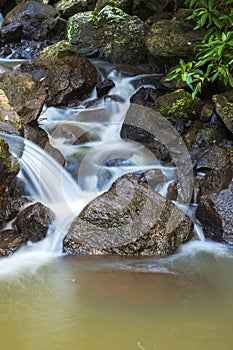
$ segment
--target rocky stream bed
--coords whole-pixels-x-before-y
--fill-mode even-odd
[[[64,250],[71,254],[106,254],[164,256],[176,252],[180,245],[195,238],[194,224],[200,224],[207,239],[233,244],[233,89],[218,82],[212,86],[205,87],[201,96],[192,100],[189,88],[184,85],[176,87],[176,81],[166,82],[165,77],[181,58],[192,59],[194,46],[203,35],[202,31],[193,31],[193,25],[186,19],[190,11],[181,0],[152,1],[132,0],[4,1],[0,3],[0,8],[4,18],[0,32],[1,49],[0,54],[0,227],[0,256],[10,255],[29,241],[34,242],[44,239],[55,218],[53,211],[42,203],[30,201],[26,187],[19,178],[20,166],[19,159],[11,154],[5,135],[14,135],[30,140],[41,147],[72,175],[72,165],[56,145],[50,142],[51,136],[41,126],[40,120],[46,108],[53,107],[66,111],[80,107],[87,112],[94,110],[98,122],[106,123],[104,112],[98,109],[99,105],[125,102],[124,91],[118,94],[112,93],[115,84],[110,72],[115,71],[123,78],[136,78],[132,83],[135,91],[129,101],[137,110],[151,111],[151,119],[162,117],[174,130],[172,136],[179,134],[190,158],[190,167],[176,176],[168,185],[166,195],[159,194],[155,186],[169,182],[158,169],[130,173],[115,180],[108,191],[98,196],[85,206],[81,212],[73,221],[64,240]],[[146,147],[156,158],[161,166],[177,167],[176,152],[171,135],[163,144],[146,125],[147,121],[140,113],[140,125],[127,121],[127,115],[119,133],[123,139],[135,141]],[[99,135],[87,133],[81,128],[69,123],[63,123],[62,127],[56,128],[53,134],[54,139],[65,138],[69,144],[85,146],[88,142],[98,139]],[[190,191],[184,201],[196,209],[194,214],[183,210],[177,203],[188,185]],[[166,124],[159,123],[157,132],[162,135],[166,130]],[[112,161],[121,158],[118,154]],[[192,182],[186,183],[188,177]]]

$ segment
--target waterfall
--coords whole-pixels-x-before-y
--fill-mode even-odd
[[[73,218],[94,198],[110,188],[111,184],[119,177],[125,174],[135,172],[141,172],[151,169],[160,169],[167,181],[163,186],[159,186],[155,189],[166,196],[168,184],[176,179],[176,167],[162,165],[155,155],[141,144],[134,141],[121,139],[120,132],[127,113],[131,105],[130,100],[131,96],[142,86],[152,88],[152,85],[141,85],[137,82],[149,75],[145,74],[131,77],[124,77],[113,67],[106,66],[107,73],[103,73],[103,78],[112,79],[116,85],[109,93],[109,99],[103,98],[98,100],[94,107],[86,107],[85,102],[80,106],[73,108],[63,108],[45,107],[38,120],[40,127],[46,131],[49,137],[49,143],[63,154],[66,161],[65,169],[45,151],[33,143],[20,137],[6,134],[0,134],[9,144],[11,153],[19,159],[21,169],[19,175],[25,185],[30,198],[33,202],[40,201],[55,213],[55,232],[47,234],[46,239],[22,248],[7,261],[18,261],[17,257],[20,256],[21,265],[32,260],[31,256],[38,258],[40,264],[43,256],[59,255],[62,251],[62,241]],[[189,158],[185,158],[186,149],[182,148],[179,136],[171,125],[164,123],[164,119],[155,122],[154,131],[156,138],[164,137],[165,145],[173,151],[175,141],[178,146],[174,155],[175,165],[180,153],[183,158],[180,165],[184,174],[188,174],[191,163]],[[76,141],[72,137],[68,139],[62,136],[62,127],[68,127],[80,134]],[[145,116],[145,130],[150,131],[151,123],[147,121]],[[132,114],[140,112],[140,106],[132,108]],[[94,88],[92,96],[88,101],[96,98],[96,91]],[[110,96],[118,96],[121,102],[117,102]],[[87,139],[82,142],[80,137],[87,135]],[[136,126],[133,114],[132,125]],[[161,130],[165,124],[165,131]],[[189,183],[183,185],[188,188]]]

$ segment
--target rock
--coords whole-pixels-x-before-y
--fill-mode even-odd
[[[221,170],[225,168],[227,164],[231,162],[228,150],[222,147],[213,145],[207,148],[198,149],[191,152],[190,153],[191,158],[196,171],[202,172],[208,170]]]
[[[95,7],[94,12],[96,14],[100,11],[106,6],[108,5],[114,7],[116,7],[120,9],[126,13],[131,14],[132,14],[132,4],[133,0],[98,0]]]
[[[0,198],[0,222],[4,223],[5,222],[9,221],[15,218],[19,212],[23,209],[26,203],[28,203],[28,200],[25,198],[20,197],[18,198],[12,198],[9,197],[5,198]]]
[[[115,85],[115,84],[112,80],[108,79],[104,79],[106,80],[99,82],[96,86],[97,95],[98,97],[102,97],[107,94],[108,94],[108,93]]]
[[[142,105],[149,107],[151,106],[154,101],[155,103],[156,97],[157,99],[156,89],[150,88],[146,88],[142,87],[131,97],[130,102]]]
[[[176,123],[178,119],[185,121],[196,118],[201,108],[201,101],[197,96],[193,101],[191,94],[184,90],[182,89],[160,96],[156,99],[153,108],[155,110],[165,117],[168,120],[173,123]]]
[[[133,0],[133,6],[132,10],[134,15],[136,15],[142,19],[144,21],[155,14],[160,14],[168,10],[173,11],[174,11],[175,7],[175,2],[172,0],[163,0],[165,1],[157,0],[146,0],[148,1],[142,0]]]
[[[153,190],[144,182],[132,175],[125,175],[117,180],[112,186],[109,191],[101,195],[89,203],[72,223],[64,242],[65,251],[74,254],[98,254],[103,255],[107,254],[130,255],[157,255],[162,256],[174,253],[182,243],[187,242],[192,236],[192,224],[189,218],[184,214],[171,202]]]
[[[233,233],[232,229],[233,225],[233,183],[226,189],[218,193],[214,193],[206,196],[202,196],[198,207],[196,211],[196,216],[202,225],[204,232],[206,236],[215,240],[228,243],[233,245]]]
[[[29,125],[25,125],[23,126],[24,134],[24,138],[29,140],[40,146],[42,148],[56,160],[59,164],[64,165],[65,161],[64,157],[58,149],[53,147],[50,143],[47,133],[43,130],[37,127],[32,127]]]
[[[222,94],[219,94],[215,95],[212,97],[213,103],[214,101],[216,111],[218,115],[226,126],[230,131],[232,134],[233,132],[233,90],[230,91]]]
[[[77,13],[86,11],[88,2],[87,0],[60,0],[54,4],[55,9],[60,12],[61,17],[67,19]]]
[[[203,30],[199,30],[193,31],[193,26],[187,23],[183,23],[179,21],[174,19],[170,20],[163,19],[156,22],[152,25],[147,35],[145,40],[147,48],[151,55],[155,58],[157,62],[163,65],[167,62],[173,65],[179,62],[180,57],[181,58],[189,60],[193,60],[194,56],[194,47],[199,41],[200,43],[204,34]]]
[[[20,118],[9,103],[9,101],[4,91],[0,89],[0,120],[3,121],[7,121],[15,123],[19,122]]]
[[[17,34],[14,41],[20,41],[20,39],[38,40],[51,39],[63,30],[64,33],[66,22],[58,18],[58,13],[56,9],[52,6],[40,3],[37,1],[32,1],[28,3],[20,3],[9,12],[4,19],[0,32],[4,41],[9,43],[12,39],[12,31],[16,32]]]
[[[24,244],[26,243],[26,237],[23,235],[14,230],[9,229],[0,232],[0,256],[7,256],[11,255],[19,248]]]
[[[48,230],[51,225],[55,220],[55,216],[52,211],[39,202],[31,205],[25,209],[18,215],[16,221],[15,219],[15,224],[19,232],[24,234],[27,239],[33,242],[36,242],[45,238]]]
[[[10,104],[13,108],[16,113],[20,116],[20,123],[28,123],[32,121],[36,120],[40,113],[45,102],[46,95],[46,91],[42,88],[38,82],[34,80],[30,74],[24,74],[20,72],[16,71],[10,71],[12,72],[7,72],[0,75],[0,89],[4,90]]]
[[[19,68],[21,72],[28,73],[36,80],[47,93],[45,101],[47,106],[64,106],[77,105],[89,95],[97,82],[97,73],[95,68],[85,57],[81,55],[73,45],[66,41],[62,41],[44,49],[37,58],[23,64]]]
[[[67,21],[67,37],[69,41],[77,46],[81,53],[83,53],[88,56],[97,56],[111,62],[118,63],[129,63],[133,64],[145,61],[146,55],[146,49],[144,39],[144,37],[148,29],[146,25],[137,17],[128,15],[121,10],[110,6],[105,6],[96,16],[91,12],[80,13],[73,16]]]
[[[19,166],[18,162],[14,159],[12,157],[9,151],[9,147],[7,143],[1,138],[0,139],[0,199],[4,198],[8,195],[10,187],[12,183],[19,171]]]

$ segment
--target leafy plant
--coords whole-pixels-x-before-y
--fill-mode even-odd
[[[225,85],[230,84],[233,88],[233,78],[232,74],[233,66],[233,8],[230,6],[233,4],[233,0],[224,1],[214,0],[186,0],[185,3],[189,5],[190,8],[193,8],[193,13],[187,18],[196,22],[194,29],[205,28],[206,32],[201,42],[196,45],[195,50],[195,58],[193,61],[185,63],[181,58],[180,62],[180,66],[172,71],[169,75],[166,80],[178,79],[177,81],[185,81],[192,90],[192,96],[194,99],[196,95],[201,92],[203,85],[207,82],[213,83],[217,79],[223,81]]]

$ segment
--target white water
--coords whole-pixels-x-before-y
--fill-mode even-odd
[[[66,159],[68,170],[70,163],[76,171],[71,172],[74,178],[43,150],[31,142],[18,137],[7,135],[2,135],[10,144],[12,153],[19,157],[21,166],[20,177],[25,183],[30,196],[33,201],[40,201],[53,210],[56,215],[55,232],[49,233],[46,239],[36,244],[29,244],[11,257],[0,261],[0,274],[8,274],[14,272],[23,267],[32,271],[52,257],[62,254],[62,241],[69,225],[73,219],[89,201],[102,192],[107,190],[118,177],[124,174],[132,172],[141,172],[152,168],[161,170],[166,179],[166,183],[156,188],[165,196],[169,183],[175,179],[175,168],[162,165],[150,151],[140,144],[133,141],[123,141],[120,137],[120,131],[126,114],[130,106],[130,98],[140,87],[135,88],[133,83],[146,75],[128,78],[123,78],[114,68],[106,77],[114,80],[115,86],[108,95],[120,96],[125,102],[115,102],[110,99],[98,101],[97,107],[85,108],[85,104],[76,108],[65,109],[51,108],[45,109],[39,119],[40,126],[47,131],[51,144],[59,149]],[[65,124],[84,129],[85,133],[96,136],[91,140],[81,144],[67,141],[67,139],[54,137],[59,128]],[[197,250],[209,249],[209,244],[204,243],[204,237],[199,226],[195,224],[195,231],[199,241],[190,244]],[[108,166],[105,164],[110,160],[120,160],[120,164]],[[92,98],[97,97],[94,89]],[[184,205],[186,212],[188,207]]]

